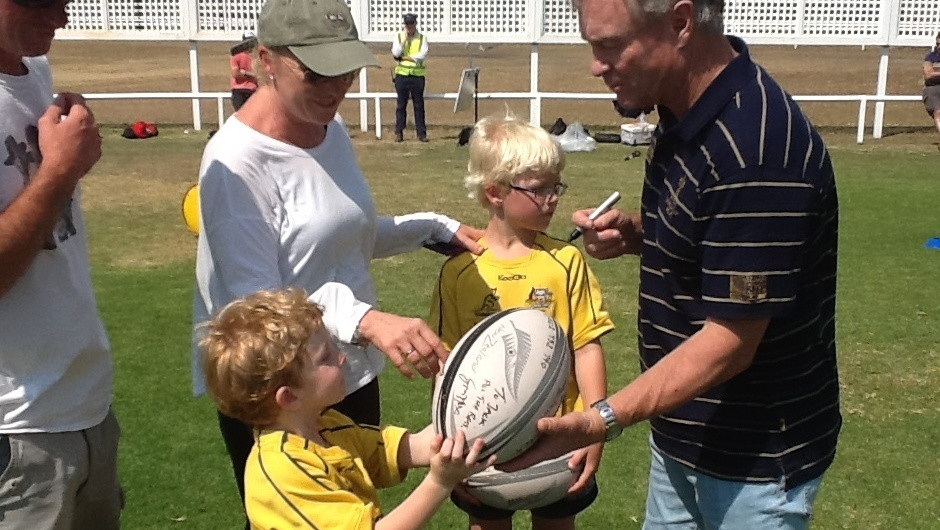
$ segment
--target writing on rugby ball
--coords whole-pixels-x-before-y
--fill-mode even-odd
[[[499,462],[510,460],[528,449],[537,438],[536,424],[540,418],[553,415],[559,407],[564,395],[570,367],[570,351],[564,330],[556,321],[539,310],[520,308],[501,311],[488,317],[469,330],[454,347],[438,379],[432,403],[432,422],[437,433],[451,438],[459,430],[465,431],[468,442],[481,437],[486,441],[483,459],[495,453]]]
[[[534,509],[549,505],[566,497],[569,488],[574,484],[581,473],[581,469],[568,469],[568,463],[573,453],[569,453],[563,456],[537,463],[527,468],[512,472],[503,472],[490,467],[468,478],[466,485],[467,491],[485,505],[500,509],[513,511]]]

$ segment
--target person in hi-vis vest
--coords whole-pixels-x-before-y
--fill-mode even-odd
[[[418,139],[423,142],[428,142],[425,120],[424,103],[425,77],[425,61],[428,51],[427,38],[416,30],[417,15],[409,12],[403,16],[405,31],[399,32],[392,44],[392,54],[398,63],[394,71],[394,82],[397,94],[395,138],[398,142],[403,141],[403,132],[405,127],[407,105],[409,96],[413,103],[416,130]]]

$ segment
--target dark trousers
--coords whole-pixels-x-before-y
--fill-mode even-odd
[[[242,106],[250,97],[254,92],[254,90],[246,89],[232,89],[232,104],[235,111],[238,111]]]
[[[233,469],[243,508],[245,496],[244,475],[248,457],[254,442],[253,429],[248,425],[234,418],[225,415],[221,412],[217,412],[219,425],[226,448],[231,460]],[[380,425],[380,399],[378,377],[365,386],[349,395],[341,402],[331,407],[359,423],[374,425]],[[250,527],[246,519],[246,529]]]
[[[418,138],[425,138],[427,134],[425,119],[424,94],[426,81],[424,76],[410,76],[396,75],[394,81],[397,94],[396,121],[395,132],[399,134],[405,130],[408,99],[412,99],[414,112],[416,129]]]

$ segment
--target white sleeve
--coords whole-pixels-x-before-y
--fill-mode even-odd
[[[425,35],[422,34],[421,42],[421,46],[418,53],[412,58],[418,61],[423,61],[428,54],[429,49],[428,45],[428,41]]]
[[[430,212],[424,212],[392,217],[380,217],[377,221],[376,239],[373,256],[377,258],[386,257],[414,250],[427,243],[451,241],[462,223],[446,216]]]
[[[324,307],[323,321],[329,333],[338,340],[348,343],[352,342],[354,334],[362,317],[372,308],[370,304],[357,300],[349,287],[343,284],[335,282],[326,282],[311,295],[308,299]]]
[[[403,49],[402,44],[397,34],[392,43],[391,50],[392,56],[397,59],[401,58],[403,54]]]

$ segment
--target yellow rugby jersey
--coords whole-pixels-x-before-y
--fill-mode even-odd
[[[328,409],[321,417],[321,435],[333,446],[324,447],[302,437],[282,431],[256,431],[256,440],[248,459],[245,474],[245,497],[246,509],[252,528],[258,530],[295,528],[314,529],[371,529],[381,514],[376,488],[395,485],[404,478],[397,461],[399,445],[406,430],[398,427],[380,428],[357,424],[341,413]]]
[[[522,307],[539,309],[557,320],[566,332],[572,352],[612,330],[615,326],[603,306],[601,292],[596,278],[578,248],[540,233],[530,255],[510,260],[497,259],[487,250],[478,256],[467,251],[444,262],[432,299],[429,323],[449,349],[474,325],[484,318],[501,310]],[[559,414],[584,409],[576,381],[573,355],[566,396]],[[485,239],[480,239],[480,245],[487,247]]]

